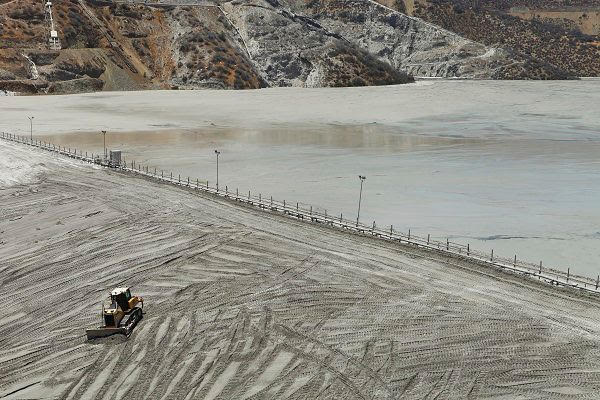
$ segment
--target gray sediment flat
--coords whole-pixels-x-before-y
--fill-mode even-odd
[[[447,257],[301,222],[193,192],[64,159],[36,149],[0,141],[0,167],[14,178],[0,180],[0,305],[0,397],[9,399],[38,398],[264,399],[269,398],[383,399],[404,398],[595,398],[600,391],[600,307],[597,299]],[[118,337],[87,343],[84,328],[99,324],[100,303],[112,287],[127,285],[145,298],[145,317],[128,340]],[[14,172],[35,167],[35,174]]]

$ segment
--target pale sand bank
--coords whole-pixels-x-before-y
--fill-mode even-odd
[[[245,398],[273,398],[380,399],[436,397],[441,398],[563,398],[566,393],[592,399],[600,390],[600,302],[505,274],[415,250],[342,233],[248,209],[218,199],[194,195],[179,189],[85,166],[65,166],[50,154],[23,147],[9,147],[0,141],[0,154],[45,164],[45,172],[27,183],[0,189],[0,241],[0,305],[0,397],[15,392],[6,398]],[[99,304],[110,288],[129,284],[146,299],[146,316],[127,342],[117,338],[89,345],[85,340],[84,327],[98,323]]]

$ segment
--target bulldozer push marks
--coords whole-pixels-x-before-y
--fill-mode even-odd
[[[406,233],[396,231],[391,225],[389,229],[378,227],[374,221],[372,225],[367,225],[330,214],[314,212],[312,208],[299,207],[299,203],[277,201],[272,198],[254,194],[230,190],[227,186],[210,186],[208,181],[184,177],[139,164],[132,160],[122,160],[118,165],[109,159],[103,159],[96,155],[73,148],[62,147],[49,143],[1,131],[0,138],[24,144],[101,166],[178,186],[190,190],[208,193],[269,212],[280,213],[299,220],[316,223],[361,235],[365,235],[433,251],[468,260],[479,265],[496,268],[555,286],[568,287],[592,294],[600,294],[600,275],[595,279],[578,275],[571,275],[570,270],[564,271],[544,267],[542,263],[534,264],[517,259],[516,255],[511,259],[500,257],[492,252],[488,254],[476,250],[467,245],[446,241],[433,240],[429,235],[425,238],[411,234],[410,230]]]
[[[578,393],[584,398],[596,398],[600,379],[600,298],[569,289],[563,290],[493,268],[389,240],[373,239],[269,210],[270,199],[251,205],[212,195],[197,195],[194,188],[185,188],[149,178],[133,179],[131,174],[87,166],[75,160],[0,141],[1,164],[24,159],[28,165],[44,164],[44,173],[0,189],[1,212],[0,289],[0,397],[76,399],[192,399],[317,398],[321,399],[474,398],[510,397],[564,398],[565,393]],[[121,335],[89,343],[82,328],[98,324],[99,300],[106,298],[106,286],[121,286],[124,281],[144,297],[146,315],[127,340]]]

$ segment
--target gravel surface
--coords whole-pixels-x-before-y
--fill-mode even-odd
[[[293,220],[204,195],[59,158],[36,149],[0,142],[0,161],[11,164],[13,159],[44,167],[37,175],[25,174],[18,180],[0,180],[0,372],[0,398],[210,399],[317,398],[341,399],[444,398],[596,398],[600,390],[600,314],[598,300],[443,256]],[[129,339],[119,336],[87,343],[84,328],[100,324],[100,303],[113,287],[127,285],[145,300],[145,316]]]

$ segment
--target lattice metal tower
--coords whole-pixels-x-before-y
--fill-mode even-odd
[[[58,36],[58,33],[55,26],[52,14],[52,1],[46,1],[44,5],[45,11],[45,17],[49,30],[49,45],[50,49],[55,50],[60,50],[61,48],[60,40]]]

